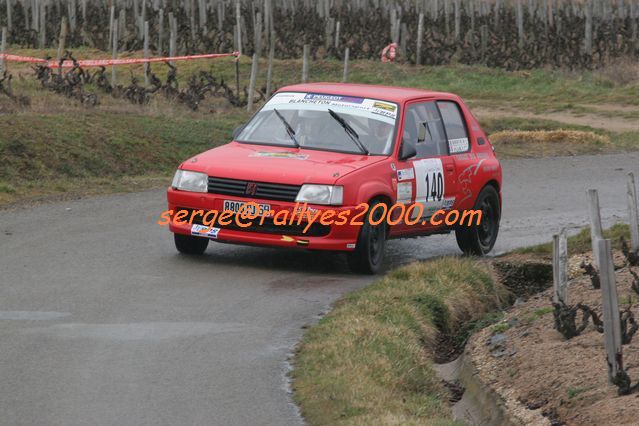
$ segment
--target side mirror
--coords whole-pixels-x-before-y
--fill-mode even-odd
[[[411,158],[417,155],[417,152],[415,147],[413,143],[406,139],[404,139],[401,146],[400,151],[399,160],[403,161]]]
[[[232,136],[235,141],[244,128],[244,124],[241,125],[237,126],[233,131],[233,132]]]

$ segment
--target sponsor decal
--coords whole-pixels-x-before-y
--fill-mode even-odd
[[[396,110],[396,106],[392,104],[376,101],[378,102],[374,102],[373,107],[375,108],[379,108],[384,110],[393,112]]]
[[[191,234],[194,236],[206,237],[214,239],[217,239],[220,228],[212,227],[204,226],[206,225],[193,224],[191,228]]]
[[[460,173],[458,177],[458,181],[460,185],[460,194],[464,196],[459,200],[459,204],[460,204],[473,196],[472,191],[470,187],[474,176],[478,173],[482,164],[485,160],[483,159],[476,164],[472,164],[465,169]]]
[[[399,181],[407,180],[411,180],[415,178],[414,174],[414,170],[413,168],[409,168],[407,169],[403,169],[397,170],[397,176]]]
[[[250,154],[251,157],[258,157],[281,158],[287,158],[301,160],[306,160],[308,157],[308,155],[285,151],[279,152],[263,151],[260,151]]]
[[[312,215],[316,215],[319,211],[320,210],[310,207],[306,207],[306,203],[304,206],[298,206],[294,211],[296,215],[302,215],[306,212],[310,213]]]
[[[451,154],[463,152],[467,151],[469,148],[469,143],[468,138],[459,138],[457,139],[452,139],[448,140],[449,148],[449,150]]]
[[[397,188],[397,204],[410,204],[412,197],[412,182],[399,182]]]
[[[397,170],[396,169],[396,167],[394,163],[391,163],[390,166],[393,171]]]
[[[444,198],[442,205],[442,209],[447,210],[452,208],[455,202],[455,197],[447,197],[449,198]]]
[[[323,94],[307,93],[304,97],[304,99],[311,100],[317,100],[337,102],[343,102],[361,104],[364,102],[364,98],[352,97],[336,95]]]
[[[273,96],[263,108],[264,112],[276,108],[280,108],[314,110],[323,110],[324,107],[339,107],[352,110],[351,114],[356,114],[364,117],[377,119],[391,124],[396,118],[398,109],[397,105],[391,102],[384,102],[371,99],[348,96],[310,93],[292,93],[279,93]],[[378,118],[375,116],[380,116],[386,119]]]
[[[347,245],[346,243],[346,248],[349,249],[353,249],[357,246],[356,245],[355,243],[348,243]]]

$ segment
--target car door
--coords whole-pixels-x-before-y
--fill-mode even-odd
[[[448,143],[441,115],[434,100],[410,103],[406,106],[402,134],[402,143],[414,144],[416,155],[408,160],[398,162],[397,168],[398,202],[406,204],[411,213],[409,217],[409,223],[403,222],[397,230],[403,233],[419,233],[433,228],[427,220],[438,210],[451,208],[457,194],[457,184],[455,162],[450,158],[448,150]]]
[[[475,178],[483,160],[472,152],[472,141],[468,129],[467,121],[458,103],[452,100],[438,100],[437,105],[441,116],[445,131],[451,161],[454,163],[457,174],[456,178],[458,187],[458,192],[454,204],[454,208],[462,210],[472,208],[474,201],[474,186],[476,186]]]

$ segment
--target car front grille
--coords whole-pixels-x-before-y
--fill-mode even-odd
[[[238,231],[251,232],[292,236],[309,237],[322,237],[330,234],[330,226],[314,222],[305,233],[303,231],[308,223],[303,221],[298,225],[296,222],[292,224],[278,225],[274,224],[273,218],[266,218],[262,221],[260,217],[251,220],[252,225],[248,227],[237,226],[234,215],[229,218],[225,219],[225,223],[231,221],[228,225],[220,225],[217,220],[217,216],[209,226]],[[188,222],[191,217],[193,217],[192,223],[195,224],[203,225],[203,218],[208,212],[204,210],[204,215],[193,215],[193,211],[198,211],[195,209],[177,207],[176,213],[182,210],[187,211],[188,215],[181,220]],[[240,219],[241,224],[247,223],[250,219]]]
[[[208,193],[262,199],[294,202],[301,187],[298,185],[293,185],[259,182],[213,177],[208,177]]]

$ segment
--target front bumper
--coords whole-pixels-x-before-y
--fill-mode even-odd
[[[237,226],[236,217],[231,218],[231,225],[211,225],[219,229],[214,236],[198,236],[224,242],[251,245],[337,251],[352,251],[355,247],[361,225],[351,225],[350,221],[355,211],[354,207],[343,206],[339,207],[331,206],[307,205],[308,209],[312,209],[310,213],[314,216],[319,212],[319,216],[307,233],[299,232],[307,224],[305,215],[301,221],[296,218],[291,226],[281,226],[281,230],[273,226],[264,226],[265,220],[260,227],[260,217],[251,220],[255,226],[241,227]],[[225,200],[245,202],[254,202],[260,204],[269,204],[276,215],[283,210],[288,211],[288,217],[292,217],[293,212],[302,206],[298,203],[268,200],[242,198],[226,195],[181,191],[170,188],[167,191],[168,209],[173,212],[168,226],[171,232],[188,235],[192,235],[193,223],[198,224],[197,219],[188,223],[178,223],[174,217],[176,212],[183,209],[192,210],[214,211],[222,212]],[[347,224],[319,226],[319,219],[325,210],[333,210],[338,214],[344,211],[351,210]],[[237,219],[243,224],[252,222],[248,219]]]

